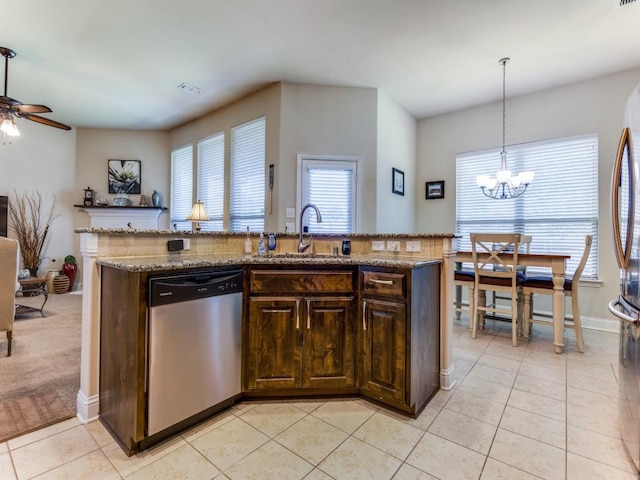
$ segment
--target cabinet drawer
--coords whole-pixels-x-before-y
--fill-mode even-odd
[[[405,295],[405,291],[406,275],[399,273],[364,271],[362,279],[362,289],[364,295],[377,295],[404,299]]]
[[[324,293],[349,293],[354,291],[353,271],[326,271],[292,270],[281,271],[265,270],[263,271],[252,271],[250,279],[250,289],[252,293],[265,293],[272,294],[295,293],[311,294]]]

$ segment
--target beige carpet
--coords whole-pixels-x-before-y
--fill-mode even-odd
[[[17,318],[14,325],[12,356],[6,358],[7,346],[5,333],[0,333],[0,442],[73,416],[76,412],[76,398],[80,383],[81,310],[82,296],[74,294],[51,294],[44,309],[46,317],[42,318],[39,313],[24,315]],[[22,304],[41,306],[43,297],[19,297],[18,302]]]

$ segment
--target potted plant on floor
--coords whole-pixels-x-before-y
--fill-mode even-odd
[[[69,278],[69,286],[67,291],[72,291],[78,265],[77,264],[76,257],[72,255],[68,255],[64,258],[64,262],[62,268],[63,273]]]
[[[26,193],[19,195],[15,192],[15,203],[9,202],[9,214],[12,225],[17,235],[24,268],[30,271],[31,276],[37,277],[37,272],[43,258],[43,250],[52,221],[56,218],[55,207],[56,200],[55,196],[48,214],[43,221],[42,214],[42,195],[37,191],[33,193]]]

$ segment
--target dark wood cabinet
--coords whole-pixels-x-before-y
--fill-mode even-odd
[[[251,270],[248,327],[248,348],[245,353],[245,384],[247,390],[304,388],[355,387],[355,372],[354,307],[355,271],[302,271],[297,270]]]
[[[362,312],[362,321],[358,332],[360,340],[359,365],[361,394],[414,415],[418,414],[439,387],[440,363],[440,263],[430,263],[410,269],[398,269],[362,267],[360,277],[360,288]]]
[[[103,266],[101,270],[101,309],[100,342],[99,411],[101,422],[128,455],[138,451],[138,444],[145,436],[145,409],[146,405],[145,390],[145,363],[146,299],[146,274],[130,272]]]
[[[301,332],[299,326],[299,316],[300,298],[269,298],[251,297],[249,312],[248,332],[249,343],[245,358],[247,359],[246,372],[249,389],[263,389],[299,387],[301,382]]]
[[[361,358],[362,366],[362,373],[361,388],[370,396],[384,402],[404,402],[406,393],[406,307],[404,303],[392,302],[369,298],[364,298],[363,303],[362,344]]]

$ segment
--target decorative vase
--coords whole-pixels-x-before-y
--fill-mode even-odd
[[[154,190],[151,197],[152,197],[152,203],[154,207],[161,207],[161,203],[162,203],[160,195],[157,191]]]
[[[68,291],[72,290],[78,266],[77,263],[70,263],[64,262],[62,269],[63,274],[67,276],[69,280]]]
[[[34,267],[28,268],[29,272],[30,272],[30,276],[36,278],[38,275],[39,266]]]
[[[69,288],[69,277],[64,274],[60,274],[55,277],[53,281],[53,289],[54,293],[58,294],[62,294],[67,292]]]

